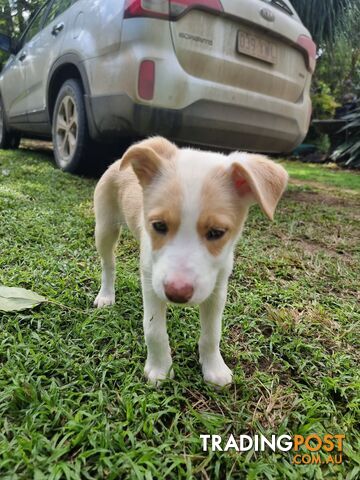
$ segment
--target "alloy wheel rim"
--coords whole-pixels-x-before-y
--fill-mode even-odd
[[[71,96],[67,95],[62,100],[58,110],[56,121],[56,145],[57,147],[60,166],[64,168],[70,163],[77,147],[78,131],[78,114],[75,102]]]

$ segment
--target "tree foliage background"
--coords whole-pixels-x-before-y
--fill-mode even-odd
[[[26,21],[37,8],[44,3],[44,0],[0,0],[0,24],[1,32],[17,36],[25,27]]]
[[[314,79],[314,87],[318,86],[323,95],[324,111],[314,112],[321,116],[333,113],[335,102],[341,102],[343,95],[351,90],[360,95],[360,0],[292,0],[292,4],[297,11],[303,22],[309,30],[318,46],[319,55],[316,73]],[[319,106],[319,99],[316,99],[315,106]]]
[[[317,43],[319,56],[312,86],[313,113],[315,118],[325,119],[333,118],[336,107],[341,105],[351,93],[353,104],[357,102],[358,107],[347,116],[348,123],[343,134],[346,139],[334,152],[329,151],[329,139],[310,128],[308,141],[317,143],[321,150],[328,154],[339,163],[355,168],[360,168],[360,0],[292,0],[292,4],[297,10],[302,20],[309,30]]]
[[[300,17],[311,33],[315,41],[318,45],[335,40],[337,29],[343,24],[349,10],[358,4],[358,0],[291,0],[292,4],[298,13]]]
[[[27,22],[33,13],[37,10],[39,6],[46,2],[44,0],[0,0],[0,33],[6,34],[16,39],[26,27]],[[4,52],[0,51],[0,66],[6,60],[7,56]]]

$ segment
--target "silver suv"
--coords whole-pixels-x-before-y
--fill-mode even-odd
[[[52,0],[45,3],[31,20],[25,32],[17,43],[1,34],[0,48],[9,52],[10,56],[0,75],[0,148],[17,148],[21,136],[52,138],[56,163],[61,169],[72,172],[85,170],[95,142],[113,141],[123,136],[139,136],[161,134],[176,141],[225,148],[272,152],[288,152],[303,140],[311,117],[310,84],[315,65],[316,46],[288,0]]]

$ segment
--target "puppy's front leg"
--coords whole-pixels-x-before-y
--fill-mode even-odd
[[[211,296],[205,302],[200,305],[200,311],[201,333],[199,341],[199,348],[200,362],[202,365],[203,376],[205,381],[219,386],[224,386],[232,382],[232,373],[225,363],[220,352],[219,348],[221,336],[222,316],[226,300],[227,292],[227,277],[219,282]]]
[[[147,358],[145,366],[145,375],[150,382],[156,385],[167,377],[173,378],[172,362],[171,353],[166,325],[166,303],[159,299],[153,291],[146,278],[142,275],[143,302],[144,304],[144,317],[143,321],[145,341],[147,346]]]

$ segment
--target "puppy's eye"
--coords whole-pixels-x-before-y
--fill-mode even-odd
[[[153,229],[158,233],[162,235],[166,235],[168,231],[168,228],[165,222],[160,221],[156,221],[152,223],[152,225]]]
[[[213,228],[208,231],[206,235],[206,239],[209,241],[213,241],[217,240],[221,238],[225,235],[226,231],[225,229],[217,229]]]

